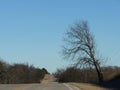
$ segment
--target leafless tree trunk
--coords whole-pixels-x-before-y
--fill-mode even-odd
[[[86,21],[82,21],[82,22],[77,23],[72,26],[69,31],[67,31],[65,39],[66,44],[64,45],[63,50],[63,55],[66,56],[64,57],[68,59],[68,58],[73,60],[77,60],[75,61],[76,63],[76,65],[93,67],[95,68],[98,76],[99,82],[102,82],[103,81],[103,77],[100,65],[102,63],[100,63],[101,61],[96,58],[96,49],[94,37],[91,33],[89,29],[88,25]]]

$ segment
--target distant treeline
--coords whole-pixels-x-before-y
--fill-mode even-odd
[[[10,65],[5,62],[4,62],[0,60],[0,83],[5,84],[11,84],[26,83],[40,83],[40,80],[42,80],[45,74],[48,74],[48,72],[45,68],[39,69],[41,68],[37,68],[31,65],[25,64],[16,64]]]
[[[96,72],[97,71],[93,68],[84,68],[80,69],[75,67],[69,67],[65,69],[58,69],[54,74],[54,75],[57,79],[58,82],[77,82],[92,83],[96,83],[98,82],[98,78]],[[102,71],[104,78],[104,80],[105,82],[113,79],[116,77],[120,76],[120,67],[114,66],[108,66],[106,67],[102,67]]]

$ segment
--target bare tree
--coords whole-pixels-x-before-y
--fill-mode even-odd
[[[86,21],[81,21],[83,22],[75,23],[72,27],[71,26],[69,31],[67,31],[65,39],[64,37],[66,43],[63,47],[63,55],[69,59],[76,60],[75,63],[76,61],[76,65],[94,67],[97,73],[98,78],[99,82],[102,82],[103,80],[103,76],[100,65],[101,63],[102,62],[95,57],[97,57],[96,54],[96,48],[94,36],[92,35],[89,29],[88,25]]]

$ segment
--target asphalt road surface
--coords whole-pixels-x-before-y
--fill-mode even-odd
[[[66,84],[59,83],[55,82],[50,82],[50,83],[36,84],[0,84],[0,90],[81,90],[76,87]]]

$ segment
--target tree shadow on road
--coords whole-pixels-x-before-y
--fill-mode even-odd
[[[114,78],[108,81],[103,82],[99,84],[96,84],[102,87],[108,88],[108,90],[120,90],[120,75],[119,75]]]

